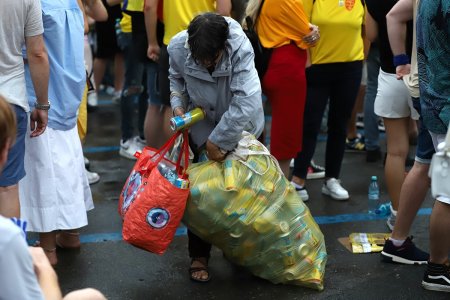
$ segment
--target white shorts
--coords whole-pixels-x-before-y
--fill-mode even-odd
[[[410,117],[416,121],[420,116],[414,108],[410,94],[403,80],[397,80],[396,75],[384,72],[380,69],[378,80],[378,90],[374,105],[374,111],[376,115],[385,118],[401,118]]]
[[[26,176],[19,182],[19,188],[22,218],[27,220],[28,224],[27,230],[35,232],[50,232],[56,230],[76,229],[87,225],[88,221],[86,211],[94,209],[91,192],[85,170],[83,153],[76,125],[74,128],[66,131],[53,129],[48,127],[40,137],[29,138],[29,127],[25,143],[25,164]]]

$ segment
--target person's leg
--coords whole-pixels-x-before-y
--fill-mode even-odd
[[[379,134],[378,123],[379,117],[374,112],[374,103],[376,98],[378,86],[378,76],[380,67],[379,52],[378,48],[372,44],[366,63],[367,71],[367,81],[366,92],[364,100],[364,130],[366,154],[366,162],[375,162],[381,158],[379,140]]]
[[[125,69],[124,57],[123,53],[119,52],[115,54],[114,59],[114,85],[115,93],[121,93],[122,90],[124,85]]]
[[[95,289],[91,288],[87,288],[85,289],[84,289],[73,291],[67,294],[63,299],[64,300],[106,300],[105,296],[99,291]]]
[[[188,245],[189,255],[192,260],[190,268],[191,272],[191,278],[195,280],[202,280],[204,281],[210,279],[209,273],[207,268],[209,259],[210,258],[211,244],[206,242],[201,239],[196,235],[189,230],[188,231]]]
[[[387,154],[385,166],[385,179],[388,191],[389,197],[391,201],[393,209],[397,212],[400,193],[405,176],[405,161],[408,154],[409,146],[408,131],[410,118],[400,118],[396,119],[388,118],[383,118],[386,130],[386,134]]]
[[[7,217],[20,217],[20,208],[18,184],[21,179],[25,176],[24,162],[25,148],[25,136],[27,131],[28,121],[28,115],[20,106],[13,105],[16,117],[17,130],[14,144],[9,151],[6,163],[3,169],[0,173],[0,215]]]
[[[443,264],[448,262],[448,254],[450,250],[450,204],[439,201],[436,201],[434,205],[432,213],[430,219],[430,262],[437,264]]]
[[[330,100],[328,116],[328,136],[326,149],[325,162],[326,178],[339,178],[340,171],[345,149],[347,122],[350,118],[359,89],[362,75],[362,62],[351,62],[353,63],[341,64],[334,67],[332,76],[334,78],[330,94]]]
[[[57,232],[53,231],[51,232],[43,233],[39,233],[39,237],[40,245],[38,246],[42,247],[51,265],[56,265],[58,261],[57,259],[56,250],[56,233]]]
[[[108,60],[103,58],[99,58],[97,56],[94,60],[93,66],[94,78],[95,88],[98,93],[100,85],[103,80],[104,75],[106,71],[106,68]]]
[[[351,115],[350,119],[347,125],[347,138],[348,140],[352,140],[356,138],[358,138],[357,125],[356,127],[357,114],[362,112],[363,111],[363,107],[365,95],[366,87],[365,85],[360,85],[360,86],[356,100]]]
[[[294,163],[292,182],[304,187],[307,173],[307,169],[314,154],[318,136],[325,108],[327,104],[330,90],[328,84],[328,79],[329,75],[325,71],[323,66],[314,66],[314,65],[306,69],[307,87],[307,91],[304,116],[303,130],[302,151],[298,153]]]

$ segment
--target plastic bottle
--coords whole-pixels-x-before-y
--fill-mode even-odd
[[[379,214],[380,211],[378,209],[380,206],[380,199],[379,194],[380,196],[377,180],[377,176],[372,176],[371,179],[368,190],[368,210],[369,214]]]
[[[117,37],[122,31],[121,30],[121,24],[120,26],[121,19],[117,18],[115,21],[115,32]]]

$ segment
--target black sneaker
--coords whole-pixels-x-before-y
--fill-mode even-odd
[[[423,288],[429,290],[446,292],[450,292],[450,266],[446,264],[436,264],[428,262],[427,270],[425,271],[422,283]]]
[[[346,151],[357,152],[365,151],[365,146],[363,138],[357,137],[356,137],[352,139],[346,139]]]
[[[414,243],[412,242],[412,238],[408,237],[402,245],[397,248],[390,239],[386,240],[384,247],[382,253],[381,251],[382,260],[386,262],[391,262],[395,263],[408,264],[412,265],[415,264],[421,265],[422,264],[426,264],[429,258],[429,254],[423,251],[416,247]]]
[[[315,164],[313,160],[311,160],[307,172],[307,179],[318,179],[325,178],[325,168],[321,166]]]

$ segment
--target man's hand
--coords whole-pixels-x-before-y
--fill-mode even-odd
[[[405,64],[407,65],[400,65],[396,67],[396,77],[398,80],[402,80],[404,78],[402,77],[410,74],[411,66],[410,64]]]
[[[30,128],[32,132],[31,133],[30,137],[36,137],[42,134],[45,130],[47,126],[48,120],[48,111],[44,110],[35,109],[31,112],[30,119]]]
[[[184,108],[180,107],[176,107],[173,112],[173,115],[176,116],[182,116],[186,113],[185,112]]]
[[[318,26],[311,24],[310,25],[310,33],[306,35],[303,37],[303,41],[312,47],[316,45],[320,38],[320,34]]]
[[[208,139],[206,143],[206,147],[207,155],[209,159],[215,161],[220,162],[224,160],[226,156],[226,153],[223,153],[221,149],[216,145],[213,143]]]
[[[160,48],[158,44],[149,44],[147,51],[147,55],[149,59],[155,62],[156,62],[159,60],[160,52]]]
[[[39,280],[42,274],[50,271],[50,272],[54,271],[54,270],[44,252],[43,248],[39,247],[28,247],[29,251],[31,255],[33,263],[35,273],[38,279]]]

